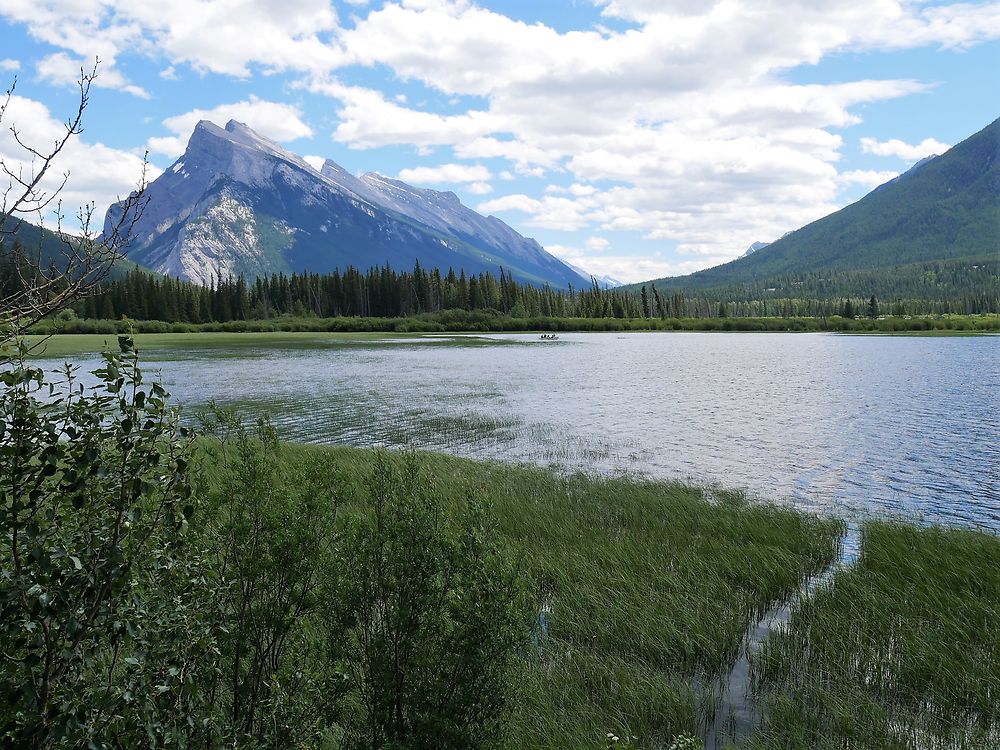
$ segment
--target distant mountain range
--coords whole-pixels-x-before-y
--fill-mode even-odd
[[[279,272],[327,272],[352,266],[361,269],[388,264],[398,270],[412,269],[416,261],[428,268],[498,272],[501,267],[523,282],[563,287],[589,284],[591,280],[494,217],[484,217],[462,204],[454,193],[422,189],[373,173],[357,178],[329,159],[319,171],[299,157],[234,120],[223,128],[204,120],[196,126],[183,156],[147,187],[148,204],[137,224],[129,258],[153,270],[202,284],[233,275],[256,276]],[[117,219],[123,209],[118,204],[109,209],[105,225]]]
[[[741,287],[772,288],[787,284],[789,279],[844,273],[867,273],[870,279],[891,278],[893,268],[905,268],[910,275],[918,264],[941,263],[952,266],[974,261],[1000,262],[1000,118],[940,156],[925,158],[905,173],[880,186],[859,201],[768,244],[755,242],[741,257],[726,264],[681,277],[670,277],[654,280],[657,286],[669,290],[705,290]]]
[[[626,283],[609,275],[604,275],[600,276],[589,274],[583,269],[571,263],[566,263],[582,276],[588,279],[592,282],[596,281],[599,287],[603,289],[611,289],[624,286]]]

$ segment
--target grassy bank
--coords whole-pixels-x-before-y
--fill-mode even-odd
[[[801,604],[793,614],[790,629],[772,637],[753,665],[766,716],[756,748],[976,748],[1000,747],[1000,539],[992,535],[966,530],[926,529],[874,521],[863,528],[859,563],[838,573],[833,585]]]
[[[1000,315],[964,315],[870,318],[817,317],[693,318],[604,318],[514,317],[490,311],[448,310],[398,318],[346,317],[325,318],[288,316],[264,320],[238,320],[203,324],[138,320],[63,319],[42,321],[31,330],[38,334],[89,334],[142,333],[178,334],[193,333],[301,332],[306,333],[394,333],[594,331],[716,331],[773,332],[878,332],[882,333],[952,331],[973,333],[1000,331]]]
[[[434,454],[422,456],[435,478],[435,487],[455,503],[470,494],[486,500],[532,591],[536,592],[540,620],[536,650],[526,656],[524,679],[512,721],[510,748],[602,748],[607,732],[638,737],[637,747],[666,747],[678,734],[697,734],[713,700],[696,687],[728,672],[742,643],[743,633],[760,612],[791,595],[803,577],[824,568],[834,556],[842,525],[776,507],[750,504],[734,493],[710,494],[691,486],[561,476],[545,470],[468,461]],[[286,446],[289,463],[321,455],[346,474],[348,498],[361,498],[373,454],[359,449]]]
[[[666,748],[679,735],[703,736],[715,710],[725,706],[725,696],[712,686],[729,672],[745,644],[745,633],[770,606],[795,598],[802,580],[828,567],[836,557],[843,524],[778,507],[749,503],[738,494],[677,484],[560,475],[543,469],[471,461],[435,454],[421,454],[438,491],[451,504],[473,495],[488,503],[504,542],[514,554],[539,614],[534,646],[523,660],[523,675],[510,724],[510,748],[597,748],[611,731],[640,748]],[[838,572],[830,584],[794,606],[789,629],[775,632],[752,664],[760,727],[725,746],[744,748],[983,748],[997,742],[1000,642],[1000,538],[984,533],[873,522],[864,526],[859,562]],[[347,510],[359,506],[374,455],[368,450],[291,445],[283,448],[288,465],[318,460],[344,473]]]
[[[322,347],[359,342],[376,341],[387,338],[385,333],[359,333],[260,332],[248,333],[218,332],[197,332],[193,333],[140,333],[133,336],[138,348],[143,351],[166,349],[233,349],[276,348],[285,349]],[[49,336],[25,336],[27,345],[35,347],[32,353],[36,356],[56,357],[103,352],[116,345],[118,335],[109,333],[88,334],[61,334]],[[418,336],[420,334],[396,334],[392,337]]]

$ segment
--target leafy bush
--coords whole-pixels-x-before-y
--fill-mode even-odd
[[[224,585],[217,591],[216,606],[223,631],[220,635],[221,667],[207,687],[228,729],[222,740],[229,746],[316,747],[335,720],[335,708],[343,680],[326,650],[326,632],[320,621],[323,591],[335,591],[342,573],[334,563],[335,515],[342,493],[340,476],[325,454],[314,454],[304,459],[289,460],[268,419],[260,418],[251,428],[234,412],[215,408],[206,425],[219,440],[204,443],[204,463],[217,473],[205,491],[209,513],[207,537],[213,565]]]
[[[120,352],[106,354],[97,389],[89,392],[78,386],[68,366],[61,383],[48,384],[42,371],[26,365],[24,348],[7,351],[0,380],[0,529],[0,633],[4,656],[0,670],[0,733],[6,746],[31,748],[128,746],[141,747],[183,743],[200,735],[211,724],[203,684],[218,652],[212,627],[202,615],[211,598],[210,570],[200,550],[189,542],[186,523],[194,511],[188,467],[193,443],[171,409],[161,385],[144,383],[131,339],[120,337]]]
[[[337,607],[347,607],[352,625],[346,634],[347,671],[351,679],[345,743],[348,748],[446,749],[497,747],[504,728],[504,713],[515,684],[517,656],[529,632],[529,620],[514,566],[494,543],[482,509],[471,501],[457,515],[448,512],[414,456],[408,456],[402,467],[378,455],[371,480],[368,513],[355,521],[345,540],[345,570],[351,570]]]

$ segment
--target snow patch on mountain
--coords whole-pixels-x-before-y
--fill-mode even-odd
[[[761,249],[771,244],[770,242],[755,241],[748,247],[744,253],[739,256],[739,258],[743,258],[747,257]]]

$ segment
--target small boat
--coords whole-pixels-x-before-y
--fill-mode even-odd
[[[559,338],[557,334],[541,334],[540,337],[541,340],[548,340],[546,341],[557,340]]]

